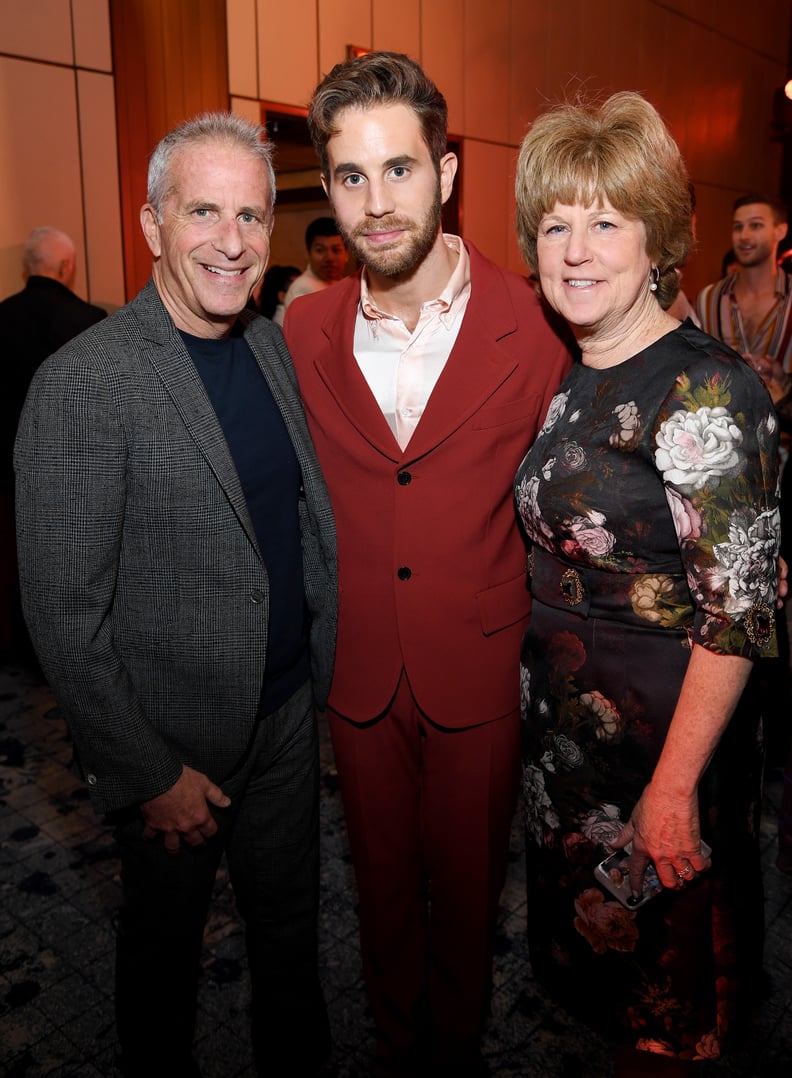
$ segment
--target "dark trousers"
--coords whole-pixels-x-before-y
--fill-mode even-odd
[[[415,1076],[418,1066],[429,1066],[430,1073],[462,1075],[475,1070],[489,1002],[498,901],[504,883],[519,776],[519,713],[465,729],[442,729],[430,723],[417,706],[404,675],[396,695],[384,717],[363,727],[328,712],[354,868],[358,885],[362,963],[371,1010],[378,1027],[377,1072]]]
[[[204,928],[217,869],[225,852],[239,912],[244,921],[252,991],[251,1010],[253,1049],[259,1074],[270,1076],[312,1073],[329,1049],[329,1028],[317,970],[318,863],[318,740],[310,690],[307,684],[282,707],[259,723],[250,749],[238,771],[221,785],[233,802],[227,810],[213,810],[219,831],[203,848],[185,846],[176,857],[165,852],[161,839],[143,840],[140,814],[117,825],[116,835],[120,848],[124,899],[118,926],[116,976],[116,1016],[125,1074],[137,1078],[178,1078],[199,1073],[191,1055]]]

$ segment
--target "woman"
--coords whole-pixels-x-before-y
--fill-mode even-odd
[[[524,255],[550,305],[568,321],[582,356],[551,405],[543,430],[517,473],[515,499],[533,549],[533,612],[523,651],[524,765],[528,839],[529,935],[533,971],[586,1019],[628,1046],[620,1056],[625,1073],[641,1074],[638,1048],[668,1056],[668,1069],[683,1069],[680,1060],[713,1058],[745,1009],[761,971],[762,900],[757,833],[761,768],[759,721],[744,692],[754,658],[775,654],[774,613],[778,536],[776,424],[771,402],[754,372],[736,355],[687,321],[681,324],[667,313],[692,239],[688,181],[678,149],[654,109],[637,94],[619,92],[598,108],[563,106],[537,119],[521,146],[517,175],[518,232]],[[650,859],[663,888],[648,904],[621,903],[595,881],[594,868],[612,849],[630,850],[629,888],[637,897]]]
[[[250,305],[259,310],[261,314],[282,326],[284,315],[284,309],[283,302],[289,286],[294,279],[301,274],[297,267],[289,265],[272,265],[267,270],[260,285],[259,294]]]

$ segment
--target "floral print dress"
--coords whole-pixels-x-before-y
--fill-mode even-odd
[[[632,911],[599,885],[592,871],[621,829],[654,770],[685,674],[692,641],[720,655],[775,656],[774,609],[779,531],[776,422],[769,396],[745,362],[688,321],[628,361],[606,370],[576,365],[552,402],[543,429],[518,471],[515,488],[518,511],[533,545],[531,575],[533,608],[523,647],[522,688],[530,953],[534,974],[593,1026],[635,1047],[688,1059],[717,1057],[726,1033],[735,1031],[761,971],[762,897],[757,833],[762,761],[759,716],[747,688],[700,784],[701,835],[712,848],[712,869],[682,891],[666,891]]]

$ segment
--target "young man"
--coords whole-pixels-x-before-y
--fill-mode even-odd
[[[525,279],[497,268],[473,247],[441,231],[441,209],[452,190],[458,160],[446,148],[447,109],[443,97],[417,64],[400,54],[372,53],[335,67],[314,92],[308,124],[321,162],[322,180],[342,235],[363,267],[362,274],[320,294],[296,301],[284,323],[314,441],[330,491],[338,529],[340,590],[337,660],[328,711],[359,893],[362,955],[370,1003],[378,1028],[376,1074],[481,1074],[480,1039],[488,1007],[495,922],[504,877],[519,774],[519,649],[528,613],[524,547],[515,522],[511,483],[571,359]]]
[[[134,300],[45,362],[34,379],[23,413],[16,448],[18,543],[24,611],[42,667],[71,730],[94,807],[114,824],[121,857],[123,892],[117,938],[116,1013],[124,1074],[138,1078],[198,1075],[191,1052],[203,930],[218,864],[226,852],[238,906],[244,919],[252,985],[252,1024],[255,1058],[261,1075],[311,1074],[330,1046],[317,970],[318,766],[314,700],[325,702],[334,647],[336,575],[332,515],[297,394],[294,372],[279,329],[243,308],[268,263],[275,186],[270,152],[257,127],[227,113],[200,116],[168,133],[152,154],[141,225],[153,257],[152,280]]]
[[[737,268],[721,280],[704,288],[696,300],[703,328],[741,353],[763,380],[774,403],[782,432],[782,444],[789,446],[792,435],[792,277],[778,265],[778,246],[787,236],[787,206],[777,198],[751,192],[738,198],[733,205],[732,242]],[[791,683],[784,621],[779,619],[781,656],[770,665],[759,682],[764,709],[765,734],[773,757],[787,746],[788,703]],[[783,872],[792,872],[792,752],[784,765],[784,794],[779,814],[779,850],[777,864]],[[792,469],[788,460],[781,474],[781,554],[788,563],[792,554],[788,539],[792,532]]]
[[[735,272],[704,288],[697,297],[696,306],[703,329],[744,356],[765,380],[776,378],[792,369],[792,278],[777,265],[779,244],[787,234],[787,209],[783,202],[773,197],[753,193],[740,196],[733,204],[732,242],[737,268]]]
[[[348,259],[347,249],[333,218],[325,216],[312,220],[306,229],[305,242],[308,258],[308,263],[304,272],[294,279],[287,290],[283,301],[284,311],[297,297],[323,290],[338,281],[343,277]],[[282,324],[282,317],[278,324]]]

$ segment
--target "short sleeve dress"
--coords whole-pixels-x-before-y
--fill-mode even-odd
[[[702,836],[712,848],[712,869],[682,891],[665,891],[638,909],[629,910],[598,884],[593,871],[624,824],[654,769],[674,710],[693,642],[719,654],[755,657],[777,655],[774,626],[779,519],[777,492],[777,423],[768,394],[741,358],[688,321],[624,363],[602,370],[577,364],[552,402],[543,429],[518,470],[515,486],[517,508],[531,543],[532,616],[523,646],[522,680],[529,942],[534,974],[593,1026],[635,1047],[688,1059],[715,1057],[749,1002],[761,970],[762,904],[758,833],[762,760],[760,718],[747,689],[699,786]]]

